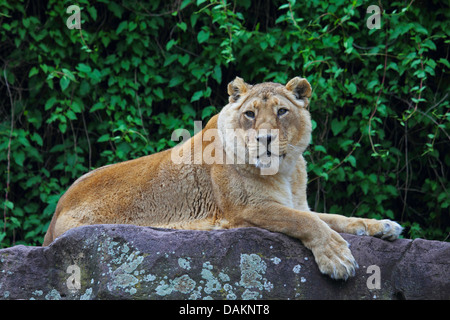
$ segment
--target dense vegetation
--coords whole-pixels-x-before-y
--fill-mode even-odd
[[[381,28],[368,29],[366,22],[372,14],[365,11],[371,2],[337,0],[327,1],[176,0],[172,1],[102,0],[80,0],[81,30],[67,28],[66,23],[72,12],[66,12],[72,1],[48,0],[30,0],[10,1],[1,0],[0,23],[0,242],[3,247],[18,244],[40,245],[60,196],[75,179],[93,168],[153,153],[174,145],[170,139],[173,129],[185,128],[193,132],[193,120],[203,120],[203,124],[227,103],[226,85],[237,75],[252,83],[271,81],[284,83],[296,75],[306,77],[314,88],[310,109],[314,122],[313,141],[306,155],[309,173],[309,202],[312,210],[338,213],[350,216],[395,219],[405,227],[405,237],[447,240],[450,229],[448,180],[450,161],[449,49],[450,13],[447,1],[382,1]]]

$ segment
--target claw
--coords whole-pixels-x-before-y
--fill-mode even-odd
[[[360,236],[364,236],[368,234],[367,233],[365,229],[360,229],[356,231],[356,234]]]

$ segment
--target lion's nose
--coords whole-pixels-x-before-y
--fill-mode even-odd
[[[270,135],[261,135],[256,137],[257,141],[262,143],[266,145],[267,146],[271,143],[272,139],[272,135],[268,134]]]

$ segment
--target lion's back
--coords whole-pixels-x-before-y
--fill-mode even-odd
[[[79,178],[72,185],[60,199],[43,245],[49,244],[55,238],[69,229],[82,225],[97,224],[134,224],[134,225],[167,227],[193,220],[204,219],[214,214],[217,209],[214,202],[213,190],[210,177],[205,166],[189,164],[173,164],[170,155],[171,149],[162,152],[132,160],[99,168]]]

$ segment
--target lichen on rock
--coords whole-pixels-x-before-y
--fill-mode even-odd
[[[300,242],[285,235],[255,228],[248,228],[212,231],[172,230],[122,225],[97,225],[81,227],[70,230],[52,243],[49,247],[32,247],[18,246],[0,250],[0,299],[229,299],[395,299],[399,298],[450,299],[450,285],[448,275],[450,271],[450,243],[433,241],[400,239],[390,243],[377,238],[342,235],[351,245],[352,252],[360,266],[376,265],[381,269],[380,289],[367,285],[371,274],[366,272],[367,268],[360,267],[353,278],[346,281],[333,281],[319,271],[312,255]],[[67,272],[69,266],[77,266],[80,272]]]

